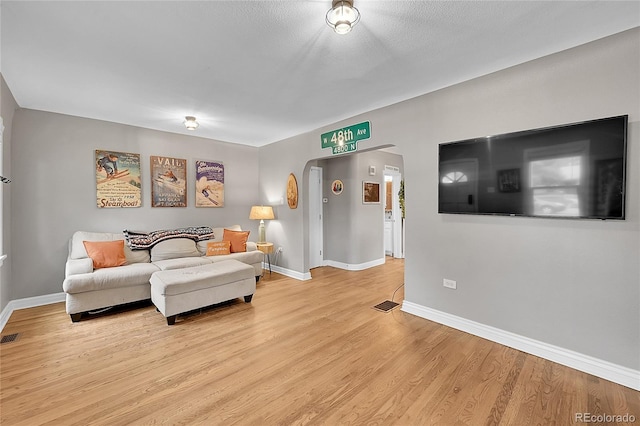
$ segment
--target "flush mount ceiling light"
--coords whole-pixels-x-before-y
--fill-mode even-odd
[[[195,117],[191,116],[186,116],[185,119],[184,123],[185,127],[189,130],[195,130],[199,125],[199,123],[197,122]]]
[[[326,22],[337,34],[345,34],[351,31],[352,27],[356,25],[360,18],[360,14],[357,8],[353,7],[353,0],[332,0],[332,8],[326,13]]]

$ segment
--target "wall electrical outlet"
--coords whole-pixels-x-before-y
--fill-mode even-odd
[[[283,246],[282,248],[281,246],[277,248],[277,253],[282,253],[283,251]]]
[[[457,288],[457,284],[456,281],[448,279],[443,279],[443,286],[451,289],[455,289]]]

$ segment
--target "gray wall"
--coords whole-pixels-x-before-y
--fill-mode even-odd
[[[308,157],[306,146],[293,143],[279,142],[268,146],[272,148],[260,147],[259,152],[259,161],[260,167],[259,182],[261,202],[273,206],[274,210],[275,220],[265,221],[267,240],[274,243],[274,247],[283,247],[283,253],[278,256],[278,266],[302,273],[308,270],[308,251],[305,227],[309,225],[306,219],[308,212],[308,199],[307,194],[309,166],[317,164]],[[295,175],[298,186],[299,200],[297,208],[291,210],[287,203],[287,180],[290,173]],[[274,149],[280,145],[284,150]]]
[[[257,236],[257,223],[248,219],[250,206],[258,202],[258,148],[237,145],[177,134],[173,134],[143,129],[101,121],[23,109],[18,109],[13,120],[12,228],[11,263],[12,268],[11,299],[16,299],[61,292],[68,238],[77,230],[120,232],[124,229],[151,230],[197,225],[220,226],[239,224]],[[141,154],[141,169],[143,204],[141,208],[99,209],[95,204],[95,149],[103,149]],[[150,208],[150,184],[149,167],[151,154],[187,159],[188,185],[187,192],[188,208]],[[195,176],[194,163],[196,159],[223,161],[225,168],[225,208],[194,208]]]
[[[323,169],[323,196],[329,201],[323,205],[324,221],[324,259],[351,265],[358,265],[379,260],[384,258],[384,215],[383,192],[385,188],[383,171],[385,165],[396,166],[402,171],[403,167],[402,156],[378,150],[349,154],[317,162]],[[380,204],[363,204],[362,195],[362,181],[380,183]],[[344,183],[344,190],[339,196],[331,193],[331,183],[338,178]],[[375,166],[377,172],[374,176],[369,175],[369,166]]]
[[[402,157],[394,153],[372,150],[370,140],[358,141],[359,152],[332,157],[330,149],[322,150],[320,146],[320,133],[309,133],[261,147],[259,157],[261,202],[274,206],[275,220],[266,221],[267,239],[273,242],[275,247],[283,247],[284,251],[278,258],[278,266],[302,274],[308,273],[308,208],[309,169],[313,166],[323,167],[323,196],[331,201],[335,198],[330,192],[331,175],[343,175],[340,168],[344,167],[349,180],[349,187],[339,202],[346,204],[334,210],[334,206],[325,204],[324,239],[325,259],[343,263],[360,264],[384,258],[384,243],[383,204],[362,206],[361,184],[363,180],[383,181],[382,172],[385,164],[398,166],[402,170]],[[286,200],[286,186],[289,173],[294,173],[298,183],[299,201],[297,209],[290,209]],[[357,223],[350,217],[346,227],[343,221],[336,230],[332,222],[327,216],[343,214],[347,211],[349,216],[357,216]],[[376,165],[378,173],[373,178],[367,174],[369,164]],[[337,129],[344,125],[355,124],[355,120],[333,125],[329,130]],[[346,246],[338,247],[339,239],[344,239],[347,234],[350,239]],[[389,147],[389,142],[378,147]],[[339,165],[341,161],[346,161],[344,166]],[[284,198],[284,204],[278,203]],[[365,239],[371,243],[365,245]]]
[[[3,119],[4,130],[2,141],[2,170],[3,176],[12,178],[11,155],[12,124],[14,113],[18,106],[14,98],[3,77],[0,74],[0,115]],[[4,252],[0,254],[5,254],[11,246],[11,197],[12,185],[2,184],[2,211],[3,215],[2,232],[2,245]],[[0,271],[0,311],[2,311],[10,300],[11,276],[11,258],[8,258],[4,263]]]
[[[635,369],[640,369],[640,238],[639,234],[640,152],[640,29],[636,29],[358,116],[260,149],[260,175],[263,180],[282,169],[302,171],[306,162],[331,156],[321,148],[320,135],[324,132],[368,120],[372,127],[372,139],[358,143],[361,149],[394,144],[404,159],[407,215],[406,222],[405,297],[407,301]],[[441,215],[437,213],[437,179],[438,143],[610,116],[629,113],[630,121],[628,150],[627,217],[626,221],[601,221]],[[283,227],[271,233],[272,239],[289,241],[287,267],[298,270],[304,268],[303,254],[307,243],[303,223],[304,212],[291,212],[286,215],[297,225]],[[443,277],[456,280],[459,288],[454,291],[442,287]]]

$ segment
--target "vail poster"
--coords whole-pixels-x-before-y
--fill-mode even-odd
[[[151,156],[152,200],[152,207],[187,207],[186,181],[186,160],[160,156]]]

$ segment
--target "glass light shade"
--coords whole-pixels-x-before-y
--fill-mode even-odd
[[[252,206],[250,213],[249,219],[259,220],[263,220],[265,219],[270,220],[274,219],[274,214],[273,210],[271,206]]]
[[[191,116],[186,116],[185,119],[184,123],[185,127],[189,130],[195,130],[199,125],[199,123],[197,122],[195,117]]]
[[[331,8],[326,15],[326,21],[329,26],[333,28],[336,33],[341,34],[345,34],[351,31],[352,27],[356,25],[360,18],[360,14],[357,8],[353,7],[353,2],[350,0],[334,0]]]
[[[351,31],[352,27],[351,23],[346,21],[340,21],[335,25],[334,30],[337,34],[345,34]]]

